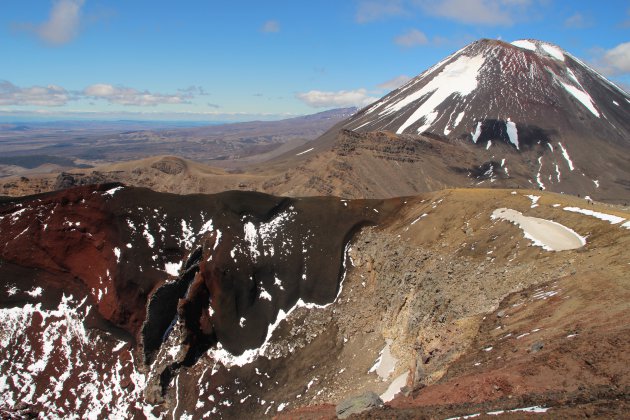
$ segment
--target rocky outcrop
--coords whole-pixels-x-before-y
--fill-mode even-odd
[[[383,406],[383,402],[379,396],[373,392],[367,392],[361,395],[349,398],[343,401],[336,406],[336,410],[337,418],[344,419],[349,417],[354,414],[362,413],[371,409]]]
[[[158,161],[153,163],[151,167],[160,171],[166,174],[172,175],[176,175],[181,173],[186,170],[186,165],[184,160],[179,158],[171,157],[165,157]]]
[[[111,182],[114,180],[112,174],[107,174],[97,171],[93,171],[88,174],[84,173],[79,173],[61,172],[56,178],[52,190],[61,190],[81,186],[100,184]]]

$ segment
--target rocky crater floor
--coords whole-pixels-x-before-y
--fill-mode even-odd
[[[477,414],[510,417],[548,415],[558,418],[622,416],[627,411],[630,376],[628,365],[630,300],[627,249],[630,244],[630,214],[619,207],[596,204],[574,197],[538,191],[458,189],[388,200],[286,199],[252,193],[177,196],[113,184],[3,201],[0,206],[0,349],[5,355],[0,363],[0,405],[3,415],[160,418],[335,418],[338,403],[372,391],[385,403],[358,415],[364,418],[450,418]],[[576,235],[569,249],[557,251],[538,226],[496,216],[497,209],[508,209],[525,217],[552,222]]]

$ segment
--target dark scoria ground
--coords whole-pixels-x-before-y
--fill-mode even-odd
[[[178,196],[109,184],[5,201],[0,208],[0,264],[2,324],[9,329],[2,334],[2,405],[14,408],[24,405],[27,409],[58,415],[73,413],[104,415],[114,409],[129,416],[141,409],[132,404],[145,391],[148,402],[160,404],[179,366],[191,367],[210,347],[236,356],[248,349],[258,349],[267,341],[268,327],[296,306],[326,305],[335,299],[344,270],[344,247],[356,229],[366,223],[376,223],[395,208],[395,202],[361,201],[349,202],[331,198],[289,199],[254,193],[228,192],[212,196]],[[81,324],[85,318],[85,325],[112,334],[88,333]],[[178,341],[176,352],[162,344],[175,337]],[[134,371],[150,367],[147,377]],[[252,350],[242,357],[253,357]]]
[[[201,418],[334,417],[334,406],[345,398],[370,390],[382,395],[408,388],[371,417],[445,418],[458,415],[541,406],[551,415],[622,415],[630,384],[628,324],[620,321],[630,317],[627,249],[630,244],[630,213],[619,208],[547,192],[473,189],[447,190],[404,199],[343,201],[337,198],[286,199],[251,193],[179,196],[108,184],[4,201],[0,206],[0,353],[0,415],[60,417]],[[490,217],[499,206],[560,223],[587,238],[584,247],[554,253],[533,245],[516,225]],[[381,367],[377,360],[389,351],[392,367]],[[607,214],[610,221],[588,215],[588,210]]]

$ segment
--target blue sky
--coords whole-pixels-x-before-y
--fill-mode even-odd
[[[312,2],[292,0],[235,1],[55,0],[3,0],[0,9],[0,117],[18,120],[34,116],[46,119],[145,119],[223,121],[279,118],[345,106],[362,106],[383,95],[409,77],[417,75],[447,55],[478,38],[498,38],[508,41],[530,37],[555,43],[588,62],[627,89],[630,84],[630,1],[498,0],[323,0]]]

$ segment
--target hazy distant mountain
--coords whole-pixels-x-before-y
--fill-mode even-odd
[[[34,173],[53,172],[78,166],[71,161],[79,164],[96,165],[139,159],[159,155],[176,155],[199,162],[228,167],[249,162],[266,160],[316,138],[337,123],[356,113],[356,108],[343,108],[277,121],[259,121],[227,124],[183,127],[169,123],[125,122],[65,122],[0,125],[0,150],[5,161],[0,161],[0,176],[15,175],[30,175]],[[68,165],[59,165],[59,158],[70,160]],[[29,165],[25,167],[14,162],[29,161]]]

